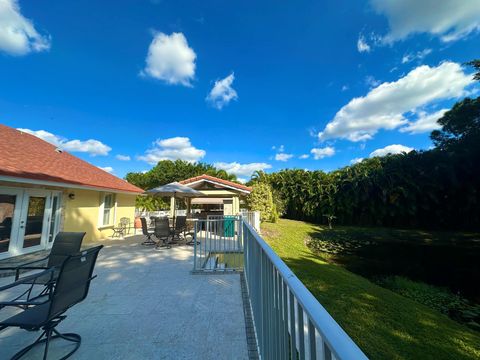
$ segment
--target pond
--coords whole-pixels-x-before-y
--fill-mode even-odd
[[[329,260],[342,265],[350,271],[369,278],[376,278],[397,275],[436,286],[448,287],[452,292],[458,293],[480,304],[480,244],[479,237],[475,234],[468,234],[417,232],[399,230],[344,228],[331,230],[321,230],[310,234],[309,247],[316,251],[326,254]]]

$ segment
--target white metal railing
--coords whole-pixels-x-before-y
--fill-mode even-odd
[[[244,221],[248,222],[260,235],[260,212],[258,211],[249,211],[241,208],[240,212]]]
[[[318,301],[265,241],[258,234],[250,224],[243,222],[244,264],[244,269],[257,340],[259,354],[262,359],[356,359],[368,359],[365,355]]]
[[[193,236],[194,252],[194,265],[193,272],[209,272],[214,271],[219,272],[243,270],[243,248],[242,225],[242,220],[241,216],[210,215],[207,219],[196,220],[194,224]]]

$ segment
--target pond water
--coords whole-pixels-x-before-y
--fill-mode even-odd
[[[424,282],[433,285],[446,287],[480,304],[480,246],[449,244],[430,244],[400,241],[358,241],[332,238],[328,240],[328,236],[322,234],[320,238],[314,236],[311,242],[315,250],[329,253],[331,260],[342,265],[350,271],[369,278],[382,277],[397,275],[406,277],[412,280]]]

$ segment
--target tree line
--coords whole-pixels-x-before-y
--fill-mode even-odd
[[[326,223],[334,217],[336,223],[348,225],[462,229],[480,229],[480,97],[472,99],[468,97],[457,103],[438,120],[442,129],[433,131],[430,136],[434,145],[433,149],[426,151],[415,151],[366,159],[357,164],[327,173],[322,171],[308,171],[296,169],[288,169],[269,174],[258,172],[252,177],[251,184],[260,183],[268,183],[273,191],[277,209],[283,217],[320,223]],[[480,70],[480,61],[476,60],[469,64]],[[480,71],[474,77],[480,81]]]

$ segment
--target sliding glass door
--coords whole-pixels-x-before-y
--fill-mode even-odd
[[[59,224],[61,208],[60,204],[61,196],[60,192],[47,190],[35,189],[24,189],[4,188],[0,187],[0,258],[19,255],[31,252],[50,248],[57,233],[59,228]]]
[[[17,243],[19,223],[20,223],[20,216],[23,192],[22,190],[0,188],[0,258],[8,257]]]

